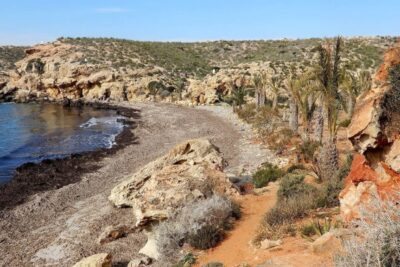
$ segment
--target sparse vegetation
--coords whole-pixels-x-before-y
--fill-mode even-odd
[[[300,231],[302,237],[312,241],[314,236],[321,236],[335,228],[338,228],[339,224],[338,222],[334,222],[332,219],[328,217],[321,220],[317,219],[315,219],[310,223],[305,224],[301,226]]]
[[[269,182],[271,182],[275,181],[283,175],[283,171],[276,166],[269,163],[265,163],[253,176],[253,181],[254,185],[256,188],[260,188],[268,185]]]
[[[233,208],[232,202],[225,198],[215,195],[209,198],[195,202],[186,206],[180,211],[176,211],[176,215],[167,221],[160,224],[155,231],[155,234],[158,246],[164,260],[168,262],[174,261],[178,256],[177,254],[185,242],[199,249],[207,249],[212,247],[222,240],[227,226],[231,225],[230,220],[234,219],[233,215],[237,216],[237,207]]]
[[[307,196],[315,196],[317,192],[316,188],[308,184],[304,183],[304,176],[302,175],[292,174],[288,174],[282,178],[280,182],[280,186],[278,192],[278,201],[286,200],[290,198],[299,198]]]
[[[171,266],[174,267],[189,267],[196,263],[196,258],[192,253],[188,253],[177,263]]]
[[[371,201],[368,205],[361,210],[360,219],[354,221],[351,228],[352,236],[350,239],[344,242],[344,251],[336,256],[335,263],[337,267],[346,267],[350,266],[361,267],[391,267],[400,266],[400,225],[397,220],[400,216],[400,210],[398,206],[398,201],[394,199],[390,199],[383,201],[376,198]]]
[[[298,149],[300,154],[305,162],[313,162],[315,154],[317,150],[320,146],[320,143],[316,142],[317,141],[306,140],[299,145]]]

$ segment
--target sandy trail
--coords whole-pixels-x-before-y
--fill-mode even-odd
[[[127,237],[102,246],[98,244],[97,239],[106,226],[121,224],[132,224],[133,218],[132,209],[114,209],[107,199],[112,188],[123,180],[125,176],[133,173],[140,167],[162,155],[179,142],[189,139],[203,137],[209,139],[218,146],[229,164],[228,171],[237,172],[237,166],[241,166],[249,172],[253,171],[256,165],[272,157],[270,152],[251,142],[251,129],[244,127],[228,108],[223,107],[195,108],[188,108],[165,104],[144,103],[125,103],[124,105],[140,109],[142,118],[135,132],[139,143],[130,145],[120,150],[114,156],[105,158],[99,162],[100,168],[95,172],[83,175],[80,181],[63,187],[34,195],[26,202],[9,211],[0,213],[0,266],[70,266],[83,257],[102,252],[110,252],[113,256],[116,266],[125,266],[130,260],[138,257],[138,251],[147,239],[141,234],[132,234]]]
[[[264,258],[260,258],[258,254],[260,251],[255,248],[251,244],[252,239],[255,237],[257,230],[266,211],[273,207],[276,201],[276,193],[279,186],[275,183],[268,185],[268,191],[260,195],[255,195],[251,194],[242,196],[238,201],[242,207],[242,218],[235,225],[234,229],[228,233],[227,238],[218,246],[202,254],[197,260],[196,266],[200,267],[209,262],[222,262],[226,267],[236,266],[242,263],[252,264],[257,263],[262,263]]]

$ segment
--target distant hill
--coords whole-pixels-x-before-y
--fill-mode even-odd
[[[14,63],[24,58],[25,54],[24,50],[28,47],[12,46],[0,46],[0,71],[4,71],[9,70],[15,68]]]
[[[215,66],[227,68],[233,67],[241,63],[246,63],[263,61],[282,62],[296,62],[303,61],[306,65],[310,64],[315,53],[311,53],[314,48],[325,40],[318,38],[309,39],[289,40],[243,41],[224,41],[189,43],[167,42],[144,42],[106,38],[59,38],[61,42],[75,45],[77,50],[84,53],[90,63],[101,63],[115,68],[124,67],[129,68],[142,67],[148,65],[157,65],[171,72],[185,72],[197,76],[205,76]],[[397,37],[360,37],[356,38],[345,38],[344,53],[343,58],[348,68],[354,69],[358,68],[375,69],[381,62],[384,51],[396,42]]]

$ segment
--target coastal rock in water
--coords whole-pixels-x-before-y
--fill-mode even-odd
[[[110,254],[106,253],[102,253],[100,254],[96,254],[89,257],[87,257],[83,259],[74,265],[72,266],[75,267],[111,267],[112,265],[112,257]]]
[[[351,220],[358,217],[360,205],[368,203],[373,195],[383,199],[387,198],[397,197],[400,187],[400,88],[395,88],[388,84],[388,69],[394,65],[400,63],[400,46],[389,50],[385,56],[385,61],[382,65],[375,78],[376,87],[365,93],[358,98],[351,124],[348,131],[348,136],[354,147],[357,153],[354,157],[350,172],[348,176],[345,180],[345,187],[339,196],[341,213],[345,220]]]
[[[117,207],[133,207],[137,226],[142,226],[154,221],[160,221],[168,218],[173,211],[178,209],[189,202],[203,197],[209,194],[214,190],[223,195],[228,195],[237,194],[237,191],[227,177],[223,172],[224,165],[224,161],[218,149],[206,139],[197,139],[184,142],[171,149],[165,156],[159,158],[145,166],[112,190],[109,200]]]

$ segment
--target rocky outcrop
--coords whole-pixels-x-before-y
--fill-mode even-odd
[[[220,68],[200,79],[194,76],[179,77],[156,65],[143,64],[139,58],[130,59],[136,62],[136,66],[117,67],[106,62],[99,63],[89,57],[91,49],[98,49],[93,47],[85,48],[60,41],[52,43],[35,46],[25,50],[25,57],[15,64],[16,69],[4,74],[4,79],[0,76],[0,100],[7,101],[12,100],[21,102],[40,99],[56,101],[66,98],[74,100],[80,99],[88,101],[99,100],[122,101],[152,101],[154,97],[150,92],[148,86],[150,82],[155,81],[164,84],[164,89],[157,92],[157,101],[169,102],[174,101],[184,105],[190,105],[213,104],[219,102],[230,95],[233,85],[240,86],[252,87],[252,75],[262,71],[271,74],[278,72],[282,72],[288,67],[284,64],[267,62],[253,62],[230,67]],[[177,88],[182,79],[186,81],[182,92],[178,92]],[[267,97],[273,98],[272,92],[267,90]],[[285,96],[286,92],[282,90],[281,94]]]
[[[42,45],[38,45],[26,50],[26,57],[16,63],[16,70],[10,71],[7,75],[7,83],[3,82],[4,79],[0,79],[0,99],[4,99],[3,95],[12,95],[13,100],[20,102],[39,99],[45,99],[53,101],[61,100],[65,98],[71,99],[96,100],[112,100],[116,101],[131,100],[142,100],[149,99],[149,95],[147,89],[149,82],[154,80],[163,82],[168,84],[167,76],[164,69],[156,66],[151,67],[145,66],[135,69],[118,69],[103,65],[89,62],[83,53],[78,51],[73,45],[68,44],[57,41],[53,43]]]
[[[395,65],[400,63],[400,47],[390,49],[386,54],[384,62],[378,72],[375,78],[376,87],[362,95],[358,99],[352,121],[348,131],[348,136],[354,147],[357,153],[354,158],[350,172],[345,181],[345,187],[340,196],[341,212],[344,218],[348,220],[358,217],[360,205],[369,201],[374,194],[381,198],[396,197],[400,188],[400,108],[400,88],[395,88],[388,83],[388,69]]]
[[[188,203],[207,196],[212,190],[216,191],[220,194],[227,195],[237,194],[236,190],[223,172],[224,165],[224,161],[218,149],[207,140],[203,139],[197,139],[188,141],[178,145],[172,149],[164,156],[148,164],[141,169],[112,190],[109,200],[117,207],[133,207],[137,225],[142,226],[151,222],[164,220]]]
[[[106,253],[102,253],[100,254],[96,254],[85,258],[80,261],[74,265],[72,266],[75,267],[111,267],[112,265],[112,257],[110,254]]]

